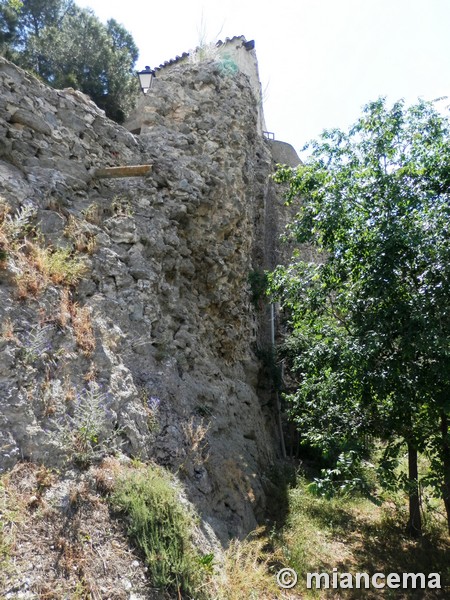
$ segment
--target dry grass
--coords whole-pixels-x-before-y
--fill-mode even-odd
[[[121,475],[122,468],[118,460],[112,457],[106,457],[99,466],[92,469],[92,473],[98,490],[101,494],[108,495],[114,490],[117,479]]]
[[[188,467],[204,465],[208,460],[208,445],[206,437],[210,427],[210,424],[205,424],[203,419],[196,423],[196,420],[192,417],[187,423],[183,423],[182,428],[185,438],[185,443],[187,450],[186,455],[182,463],[179,467],[180,470],[186,470]]]
[[[72,242],[74,247],[77,252],[83,252],[89,254],[93,254],[97,248],[97,243],[95,234],[85,228],[82,222],[77,219],[72,215],[69,215],[68,223],[64,231],[64,235]]]
[[[66,403],[69,403],[74,401],[75,400],[77,391],[75,386],[72,383],[68,375],[64,375],[63,386],[63,396]]]
[[[14,323],[10,318],[6,318],[2,323],[1,328],[0,339],[13,342],[18,343],[18,339],[14,332]]]
[[[95,363],[93,362],[92,362],[89,367],[88,371],[84,374],[83,379],[86,383],[92,382],[96,382],[99,374],[99,370]]]
[[[90,308],[86,306],[81,306],[77,303],[72,301],[70,291],[66,286],[61,290],[60,299],[59,311],[55,319],[59,326],[63,328],[68,327],[71,323],[77,345],[86,356],[90,356],[94,352],[96,345],[92,319],[92,313]]]
[[[97,226],[101,224],[103,220],[103,212],[101,207],[96,203],[92,203],[84,212],[83,210],[84,217],[86,221]]]
[[[70,310],[74,335],[78,346],[85,355],[90,356],[94,352],[96,344],[95,339],[90,308],[86,306],[82,307],[77,303],[73,303]]]
[[[70,296],[70,292],[68,288],[62,288],[60,296],[60,304],[59,311],[57,317],[57,321],[60,326],[64,328],[69,324],[71,317],[71,312],[72,302]]]
[[[268,549],[268,540],[255,531],[255,534],[242,541],[233,539],[224,554],[223,564],[209,583],[211,598],[215,600],[239,600],[243,599],[260,600],[273,600],[279,598],[288,598],[289,594],[284,594],[277,586],[274,571],[270,566],[276,562],[276,557]]]
[[[40,295],[50,284],[71,286],[76,284],[85,275],[87,268],[84,262],[69,248],[54,248],[45,245],[42,237],[36,228],[31,223],[34,217],[33,209],[24,207],[12,216],[8,205],[0,200],[0,267],[9,271],[17,286],[17,297],[22,300]]]
[[[9,477],[5,474],[0,480],[0,590],[6,589],[6,585],[8,580],[15,577],[16,571],[13,559],[12,559],[16,545],[16,539],[17,529],[23,522],[22,513],[25,509],[26,505],[26,501],[9,483]]]
[[[189,564],[193,577],[202,579],[196,594],[182,594],[182,586],[172,588],[172,593],[167,595],[162,589],[152,589],[144,572],[144,565],[129,544],[125,532],[125,523],[112,518],[105,500],[95,490],[109,497],[116,491],[125,474],[136,476],[148,473],[145,466],[124,466],[117,459],[107,458],[101,464],[82,476],[71,475],[69,480],[48,469],[27,463],[17,465],[8,475],[0,479],[0,510],[4,527],[14,537],[8,538],[6,546],[0,532],[0,588],[6,593],[12,589],[23,592],[20,582],[28,581],[27,589],[40,599],[58,600],[62,598],[98,600],[128,600],[130,591],[124,581],[131,582],[134,592],[150,600],[187,600],[192,597],[213,600],[275,600],[279,598],[293,600],[300,597],[278,589],[274,577],[277,556],[270,551],[267,539],[259,532],[243,541],[233,540],[225,552],[219,566],[208,568],[202,557],[191,556]],[[176,496],[171,477],[163,475],[159,468],[151,467],[152,479],[145,477],[140,480],[147,493],[157,496],[153,518],[168,526],[167,502],[176,513],[184,510]],[[182,516],[183,527],[189,526],[184,535],[189,536],[189,528],[194,523]],[[159,530],[166,544],[167,526]],[[139,486],[128,489],[133,495],[139,491]],[[132,526],[136,522],[127,521],[128,526]],[[125,495],[126,502],[132,497]]]
[[[27,242],[22,246],[9,253],[14,264],[15,278],[17,286],[17,295],[19,299],[25,299],[29,297],[36,297],[50,285],[76,285],[86,272],[86,265],[76,256],[72,256],[71,249],[54,249],[42,246],[38,241]]]
[[[145,580],[144,565],[129,546],[123,526],[117,521],[111,519],[107,505],[99,496],[92,492],[86,480],[67,481],[50,471],[32,464],[24,463],[18,465],[7,475],[0,478],[0,509],[3,528],[0,532],[0,593],[13,593],[15,597],[27,590],[40,600],[60,600],[64,598],[75,600],[128,600],[130,595],[128,585],[132,585],[134,593],[153,600],[153,595]],[[7,538],[7,552],[3,552],[5,538],[4,531]]]
[[[25,299],[29,297],[36,297],[50,285],[66,285],[71,286],[77,284],[86,272],[86,265],[76,256],[72,255],[72,251],[68,248],[58,249],[43,246],[37,237],[34,241],[26,241],[23,245],[11,249],[10,257],[14,265],[15,279],[17,286],[17,295],[19,299]]]
[[[44,284],[52,283],[58,285],[73,285],[77,283],[86,272],[86,265],[82,262],[78,256],[72,254],[72,250],[68,248],[57,248],[45,247],[37,243],[33,243],[30,247],[30,264],[43,276]]]

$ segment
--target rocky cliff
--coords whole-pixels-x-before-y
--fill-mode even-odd
[[[216,63],[178,66],[161,84],[146,105],[146,129],[137,137],[108,119],[86,96],[72,90],[54,91],[0,57],[0,324],[0,471],[8,470],[19,460],[60,467],[118,447],[126,454],[168,466],[185,482],[191,500],[222,541],[254,529],[265,508],[265,475],[276,455],[276,435],[269,393],[258,388],[260,366],[255,351],[258,340],[264,339],[264,314],[259,315],[252,302],[248,281],[250,272],[263,268],[267,254],[266,203],[272,195],[268,178],[273,166],[269,145],[257,132],[257,105],[245,74],[222,72]],[[123,178],[98,178],[98,168],[144,164],[153,166],[146,176]]]

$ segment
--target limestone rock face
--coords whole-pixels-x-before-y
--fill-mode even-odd
[[[17,282],[26,267],[14,256],[7,257],[0,268],[0,472],[22,458],[60,467],[80,452],[79,443],[91,448],[120,446],[128,454],[144,459],[152,459],[175,470],[186,485],[191,499],[221,539],[244,534],[255,526],[264,509],[264,473],[275,457],[274,419],[257,389],[259,364],[254,352],[260,324],[250,299],[248,273],[264,266],[264,216],[272,162],[267,144],[257,132],[257,108],[246,75],[222,73],[215,63],[179,66],[153,89],[144,106],[142,135],[136,136],[109,120],[89,99],[74,90],[53,91],[0,57],[0,202],[9,207],[11,220],[21,214],[28,227],[41,231],[39,244],[68,250],[85,264],[85,275],[75,286],[54,281],[19,295]],[[99,167],[153,164],[147,177],[99,180],[93,175]],[[93,419],[96,442],[83,438],[85,418]],[[27,235],[18,234],[26,246]]]

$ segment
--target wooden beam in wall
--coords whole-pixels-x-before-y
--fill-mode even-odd
[[[149,174],[152,168],[152,165],[137,165],[127,166],[113,167],[109,167],[98,169],[94,172],[94,178],[100,179],[111,178],[132,177],[136,177],[145,176]]]

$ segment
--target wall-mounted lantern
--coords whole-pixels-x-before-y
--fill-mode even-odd
[[[139,78],[141,89],[144,94],[147,94],[148,90],[152,87],[153,78],[155,77],[155,71],[148,66],[146,66],[145,69],[137,73]]]

